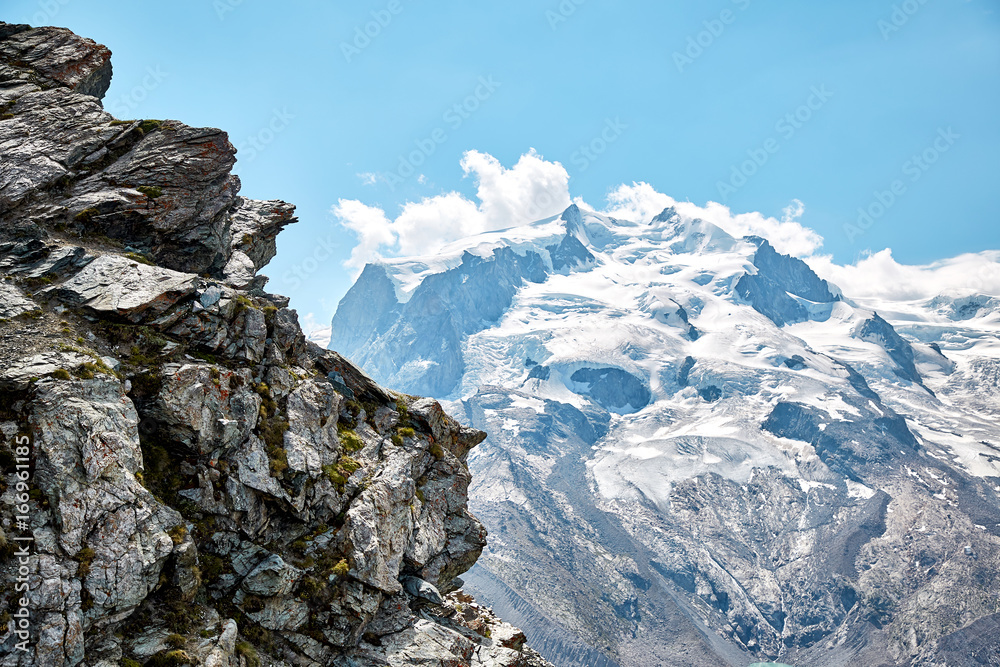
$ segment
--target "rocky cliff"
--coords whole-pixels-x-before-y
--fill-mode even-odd
[[[110,50],[65,30],[0,23],[0,445],[2,518],[0,542],[0,665],[194,665],[244,667],[263,665],[546,665],[524,643],[524,636],[460,591],[460,575],[472,566],[485,545],[485,529],[467,510],[468,453],[485,435],[455,422],[434,401],[385,391],[339,355],[307,343],[286,298],[266,293],[259,271],[274,255],[276,233],[295,220],[291,204],[241,198],[239,179],[231,173],[237,153],[224,132],[171,121],[114,119],[100,105],[111,79]]]

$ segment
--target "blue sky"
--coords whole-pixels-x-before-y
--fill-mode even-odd
[[[758,211],[777,218],[794,199],[806,206],[799,221],[825,238],[822,252],[845,264],[890,246],[897,262],[920,263],[1000,247],[1000,4],[997,0],[849,0],[833,3],[716,0],[700,3],[576,0],[481,2],[398,0],[266,3],[260,0],[186,0],[169,4],[102,0],[6,0],[3,20],[65,26],[112,48],[115,77],[104,104],[119,117],[176,118],[193,125],[222,127],[241,150],[236,168],[248,197],[285,199],[297,205],[301,221],[279,237],[279,254],[267,270],[273,291],[290,295],[300,312],[326,321],[352,280],[344,264],[357,242],[330,210],[342,200],[355,200],[394,219],[403,204],[454,192],[473,202],[485,167],[462,171],[463,154],[476,150],[480,166],[491,156],[509,169],[530,149],[565,168],[570,193],[599,209],[617,186],[642,181],[682,202],[723,202],[735,212]],[[858,208],[876,213],[858,234]],[[400,167],[401,158],[421,163],[411,176]],[[437,228],[424,220],[418,232],[432,238]]]

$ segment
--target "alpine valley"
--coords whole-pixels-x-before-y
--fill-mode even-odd
[[[913,301],[853,298],[819,276],[805,261],[780,253],[765,237],[731,235],[718,226],[669,208],[651,220],[619,220],[572,205],[559,216],[454,242],[433,256],[381,260],[366,266],[335,312],[330,345],[389,388],[438,398],[454,414],[489,435],[468,457],[473,475],[470,506],[491,533],[484,555],[464,579],[479,599],[525,630],[530,643],[556,666],[746,665],[776,661],[799,666],[1000,665],[1000,299],[970,289]]]

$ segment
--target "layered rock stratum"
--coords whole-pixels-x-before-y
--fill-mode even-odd
[[[455,422],[435,401],[386,391],[338,354],[308,343],[286,298],[267,293],[258,271],[275,255],[275,235],[295,219],[293,206],[280,201],[254,201],[239,195],[235,149],[224,132],[170,120],[115,120],[100,104],[111,78],[110,50],[67,30],[0,23],[0,423],[3,431],[0,554],[0,666],[203,665],[213,667],[272,665],[548,665],[524,644],[524,635],[462,592],[460,575],[473,565],[486,543],[485,529],[467,508],[468,453],[485,435]]]

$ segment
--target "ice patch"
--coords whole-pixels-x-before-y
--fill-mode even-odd
[[[544,414],[545,410],[545,404],[542,400],[532,397],[520,395],[515,395],[510,406],[513,408],[523,408],[530,409],[539,414]]]
[[[862,484],[849,479],[846,480],[848,494],[850,498],[869,499],[875,495],[875,491]]]

